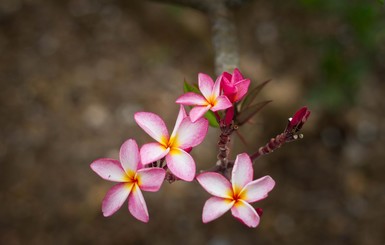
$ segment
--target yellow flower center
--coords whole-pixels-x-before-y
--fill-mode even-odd
[[[210,104],[213,108],[215,106],[217,102],[215,97],[212,95],[208,98],[207,99],[208,104]]]
[[[139,177],[136,172],[130,171],[132,172],[127,173],[126,182],[127,183],[131,184],[135,184],[139,185],[140,180]]]
[[[173,148],[178,148],[178,146],[179,144],[176,136],[174,136],[169,139],[165,139],[161,141],[163,142],[161,142],[163,146],[167,149],[168,148],[172,149]]]
[[[235,203],[239,202],[241,200],[245,199],[246,192],[241,190],[241,188],[237,186],[233,186],[233,188],[231,192],[230,191],[229,196],[231,196],[231,200],[234,201],[235,201]]]

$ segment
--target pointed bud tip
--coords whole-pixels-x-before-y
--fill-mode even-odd
[[[263,209],[261,208],[256,208],[256,210],[257,214],[261,217],[263,214]]]
[[[309,117],[311,113],[306,106],[305,106],[301,108],[292,116],[294,117],[289,118],[287,127],[285,131],[288,132],[298,132],[302,127],[305,123]]]

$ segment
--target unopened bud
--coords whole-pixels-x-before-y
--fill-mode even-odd
[[[261,208],[256,208],[256,211],[260,217],[263,215],[263,209]]]
[[[293,117],[288,119],[288,124],[285,130],[285,132],[291,133],[295,133],[299,131],[307,120],[310,115],[311,111],[306,108],[308,107],[303,107],[297,111],[294,115]]]

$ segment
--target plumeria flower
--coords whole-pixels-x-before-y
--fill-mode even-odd
[[[191,92],[186,93],[179,97],[176,101],[176,103],[184,105],[190,105],[195,106],[191,110],[189,115],[193,123],[203,116],[206,112],[210,110],[214,112],[219,110],[223,110],[228,108],[233,105],[225,95],[220,95],[220,91],[222,78],[221,76],[217,78],[216,82],[214,83],[211,77],[202,73],[198,73],[198,86],[200,91],[202,95]]]
[[[102,212],[105,217],[110,216],[116,212],[123,204],[128,197],[128,208],[131,214],[137,219],[143,222],[149,222],[149,216],[146,204],[141,191],[145,191],[154,192],[158,191],[165,178],[166,171],[161,168],[143,168],[141,161],[137,144],[135,140],[129,139],[121,146],[119,155],[120,161],[107,158],[98,159],[91,164],[91,169],[104,179],[115,182],[119,182],[108,191],[102,203]]]
[[[157,142],[150,143],[143,145],[140,151],[141,159],[143,164],[149,164],[165,157],[166,163],[170,171],[177,177],[186,181],[192,181],[195,176],[196,168],[194,160],[188,152],[194,147],[200,144],[206,135],[208,130],[208,122],[206,119],[202,118],[193,123],[187,115],[182,105],[180,109],[173,132],[172,131],[171,137],[163,120],[156,114],[148,112],[139,112],[134,115],[137,124]]]
[[[224,93],[232,103],[236,102],[240,100],[244,97],[248,90],[250,83],[250,79],[244,79],[243,76],[240,71],[236,68],[235,68],[232,74],[225,72],[223,72],[222,77],[222,84],[221,82],[222,88]]]
[[[226,179],[223,175],[213,172],[209,172],[203,173],[197,176],[198,181],[203,188],[213,196],[206,201],[203,210],[202,219],[204,223],[206,223],[218,218],[230,209],[233,216],[249,227],[254,227],[258,226],[260,219],[258,213],[250,204],[265,198],[267,197],[268,192],[272,190],[275,184],[274,180],[268,175],[253,181],[253,170],[252,163],[249,156],[245,153],[237,155],[232,172],[231,182]]]

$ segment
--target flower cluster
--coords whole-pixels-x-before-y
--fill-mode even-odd
[[[119,160],[104,158],[99,159],[91,163],[91,169],[104,179],[118,183],[107,192],[102,204],[102,211],[104,216],[109,216],[115,213],[128,198],[128,211],[137,219],[143,222],[149,222],[149,213],[143,196],[142,191],[157,192],[165,180],[172,182],[177,180],[186,181],[192,181],[196,179],[203,188],[213,196],[206,201],[203,210],[202,219],[204,223],[210,222],[230,210],[233,216],[249,227],[255,227],[259,224],[261,209],[254,209],[250,204],[265,198],[275,185],[274,181],[269,175],[253,180],[253,169],[252,162],[259,156],[270,152],[284,143],[294,140],[297,133],[310,115],[310,111],[305,107],[296,113],[287,126],[285,130],[277,140],[262,147],[254,154],[241,153],[237,155],[234,162],[229,159],[228,143],[233,132],[247,121],[266,105],[269,101],[254,103],[254,99],[267,82],[249,90],[250,79],[245,79],[239,70],[235,69],[232,74],[224,72],[215,81],[209,76],[200,72],[198,76],[198,86],[185,83],[185,93],[176,99],[176,103],[181,105],[173,131],[170,135],[165,123],[160,116],[151,112],[137,112],[134,116],[136,122],[154,141],[139,147],[134,139],[129,139],[120,147]],[[196,176],[196,164],[189,152],[195,147],[202,143],[208,131],[209,125],[218,128],[221,132],[218,147],[218,161],[212,171],[204,171]],[[188,115],[184,106],[191,108]]]

